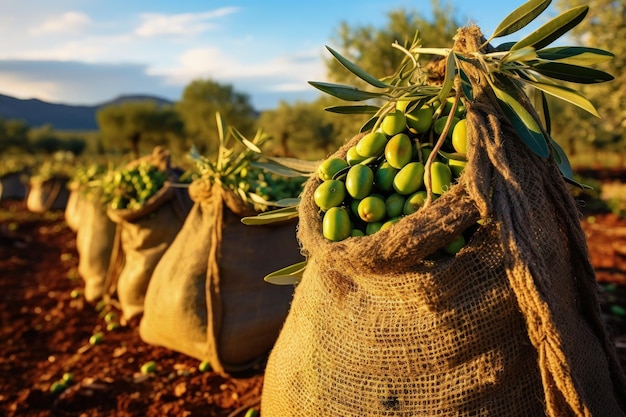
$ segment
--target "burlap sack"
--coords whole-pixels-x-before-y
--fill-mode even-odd
[[[276,338],[288,311],[294,287],[277,287],[263,281],[265,275],[278,269],[303,260],[295,234],[295,222],[263,226],[247,226],[241,223],[242,216],[256,214],[247,206],[217,185],[213,186],[206,180],[198,180],[191,183],[190,194],[195,203],[182,229],[155,269],[146,295],[145,308],[140,327],[140,335],[146,343],[163,346],[201,360],[207,360],[215,371],[222,374],[246,371],[265,359]]]
[[[69,192],[68,199],[65,209],[64,214],[65,221],[68,226],[73,232],[77,232],[79,224],[81,223],[82,208],[81,207],[84,197],[82,196],[81,191],[79,187],[75,185],[69,185],[68,188]]]
[[[107,209],[107,215],[116,225],[116,234],[105,286],[108,294],[116,294],[124,317],[129,319],[142,313],[144,308],[144,299],[150,279],[155,268],[161,258],[180,230],[191,206],[188,202],[180,188],[174,188],[168,181],[156,194],[147,201],[141,209]]]
[[[312,196],[320,180],[313,178],[307,183],[302,198],[298,236],[310,263],[296,290],[290,312],[267,364],[261,410],[264,417],[309,416],[554,416],[624,416],[625,379],[600,314],[594,271],[589,263],[585,237],[580,227],[578,210],[553,160],[542,159],[529,152],[504,117],[490,88],[472,67],[463,63],[474,87],[475,101],[467,104],[469,160],[460,182],[425,209],[406,217],[391,228],[369,236],[332,243],[321,237],[321,218]],[[490,218],[455,257],[438,258],[435,252],[480,218]],[[461,52],[475,52],[482,41],[479,30],[474,27],[461,30],[454,47]],[[342,157],[358,137],[336,152]]]
[[[26,200],[26,205],[28,210],[34,213],[43,213],[50,210],[65,210],[69,196],[69,191],[66,186],[69,178],[62,176],[55,176],[42,181],[38,179],[31,178],[29,185],[29,191]]]
[[[0,201],[11,200],[24,200],[27,194],[27,189],[26,185],[21,178],[24,173],[19,172],[15,172],[2,176],[0,179]]]
[[[81,202],[81,210],[80,221],[77,226],[76,247],[79,256],[78,273],[84,282],[84,295],[86,300],[90,302],[99,300],[104,294],[105,284],[116,235],[116,224],[107,215],[104,207],[96,196],[84,196]]]

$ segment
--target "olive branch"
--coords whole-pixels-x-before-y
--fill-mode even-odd
[[[466,56],[449,48],[423,48],[418,30],[411,41],[402,45],[395,41],[391,46],[405,54],[395,74],[380,79],[370,74],[327,45],[327,49],[348,71],[369,85],[367,90],[348,85],[314,81],[309,81],[310,85],[323,92],[344,101],[357,104],[341,105],[326,107],[326,111],[342,114],[361,114],[369,117],[360,129],[360,133],[376,129],[387,114],[396,110],[397,101],[410,102],[407,112],[425,105],[436,106],[433,121],[440,116],[449,97],[454,97],[452,104],[455,109],[461,99],[472,102],[474,98],[472,85],[462,68],[465,63],[475,66],[482,72],[496,96],[498,103],[519,137],[532,152],[543,158],[553,156],[565,181],[583,188],[589,188],[576,182],[567,155],[551,135],[550,115],[547,103],[547,94],[583,109],[596,117],[600,117],[592,103],[579,92],[563,83],[590,84],[611,81],[613,76],[591,66],[612,60],[615,54],[601,49],[579,46],[548,47],[581,22],[590,10],[586,5],[575,7],[560,14],[517,42],[507,42],[494,47],[489,44],[495,39],[515,33],[533,22],[550,4],[552,0],[530,0],[516,9],[500,22],[490,37],[483,42],[478,51]],[[436,56],[446,62],[442,85],[429,85],[427,73],[420,63],[421,55]],[[284,268],[266,276],[264,280],[277,284],[297,284],[306,266],[305,261]],[[241,219],[244,224],[265,224],[297,216],[297,200],[291,205],[272,213]],[[512,84],[524,87],[540,120],[536,119],[513,94],[497,86]],[[449,122],[436,142],[428,162],[432,162],[449,128]],[[274,168],[293,169],[293,161],[273,160]],[[299,165],[300,173],[307,172]],[[309,176],[316,171],[311,167]]]

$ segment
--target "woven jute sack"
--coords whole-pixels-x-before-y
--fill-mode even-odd
[[[473,85],[474,101],[467,103],[468,163],[458,183],[427,207],[374,234],[333,243],[323,238],[320,214],[312,198],[320,180],[312,177],[305,186],[300,207],[298,236],[309,264],[295,292],[289,315],[267,362],[260,412],[266,417],[307,416],[553,416],[624,416],[625,378],[600,313],[594,272],[589,262],[585,237],[580,226],[578,209],[553,160],[540,158],[531,153],[506,120],[484,79],[470,67],[464,68]],[[435,252],[480,219],[487,219],[456,257],[438,257]],[[476,51],[483,40],[477,27],[460,29],[454,47],[464,52]],[[342,158],[360,137],[356,137],[335,153]]]
[[[78,227],[81,222],[80,216],[83,214],[81,205],[84,199],[80,188],[74,184],[69,184],[68,187],[69,192],[68,199],[65,209],[64,214],[65,221],[69,228],[74,232],[78,232]]]
[[[223,374],[232,374],[255,369],[263,365],[287,315],[294,287],[278,287],[267,283],[262,279],[268,273],[303,260],[296,237],[296,221],[264,226],[248,226],[241,223],[241,217],[258,214],[253,209],[232,193],[201,178],[190,185],[189,194],[195,203],[181,230],[156,267],[146,294],[145,307],[140,326],[140,336],[147,343],[166,347],[198,359],[208,361],[214,371]]]
[[[42,181],[35,179],[31,179],[29,183],[29,191],[26,200],[26,206],[28,210],[34,213],[44,213],[50,210],[65,210],[69,196],[69,191],[67,188],[68,178],[64,176],[55,176]]]
[[[27,188],[21,177],[25,174],[21,172],[14,172],[3,176],[0,179],[0,201],[13,200],[22,200],[26,198],[27,192]]]
[[[129,319],[142,313],[144,309],[144,298],[153,272],[161,258],[180,230],[184,222],[190,208],[183,199],[181,189],[172,187],[171,183],[166,182],[160,190],[144,204],[141,209],[107,209],[107,215],[116,225],[116,233],[106,280],[105,291],[110,295],[116,295],[124,318]]]
[[[79,256],[78,267],[78,273],[84,282],[84,296],[87,301],[92,302],[100,299],[104,294],[105,284],[116,235],[116,223],[109,218],[103,205],[97,197],[91,194],[87,196],[83,196],[81,202],[81,211],[80,220],[77,226],[76,239],[76,248]]]

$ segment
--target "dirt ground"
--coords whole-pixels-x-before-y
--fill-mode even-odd
[[[138,320],[132,321],[113,331],[108,331],[103,314],[80,297],[74,298],[72,292],[83,288],[83,283],[76,271],[78,260],[75,243],[75,234],[66,226],[62,210],[41,215],[29,213],[21,201],[3,201],[0,207],[0,416],[119,416],[242,416],[251,408],[257,409],[263,381],[262,370],[255,374],[226,378],[209,371],[199,372],[199,361],[166,349],[145,344],[139,337]],[[590,257],[596,271],[601,290],[601,305],[624,367],[626,367],[626,221],[609,214],[594,214],[583,219],[582,225],[589,239]],[[49,388],[66,373],[73,374],[73,382],[60,394],[53,394]],[[155,373],[147,375],[141,373],[139,368],[148,361],[155,361],[158,367]],[[89,344],[89,337],[98,330],[104,333],[104,343],[94,345]]]

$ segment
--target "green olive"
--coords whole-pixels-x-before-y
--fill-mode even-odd
[[[352,198],[357,199],[361,199],[369,195],[373,187],[374,181],[374,174],[372,170],[369,166],[360,164],[351,167],[347,173],[345,181],[345,189]]]

